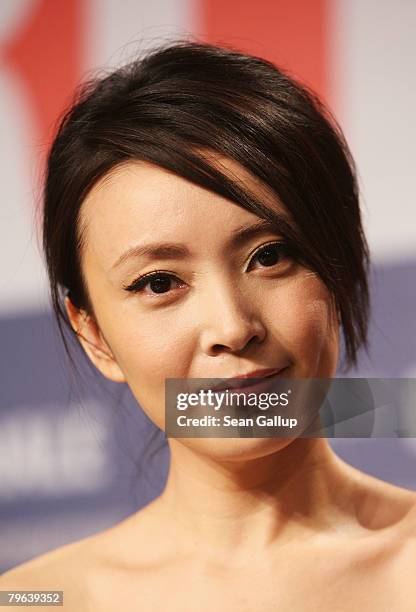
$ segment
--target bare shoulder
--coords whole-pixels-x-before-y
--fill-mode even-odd
[[[7,571],[0,576],[0,590],[39,591],[63,591],[64,610],[70,612],[85,612],[90,609],[88,605],[88,597],[86,577],[91,565],[92,557],[91,553],[95,546],[94,540],[97,536],[90,537],[65,545],[27,561]],[[43,606],[36,606],[46,610]]]
[[[23,563],[0,575],[0,590],[10,590],[63,591],[64,607],[65,612],[87,612],[107,609],[108,597],[119,589],[121,576],[125,576],[127,568],[130,579],[133,572],[137,580],[155,548],[153,539],[157,529],[151,527],[154,522],[150,517],[154,512],[150,505],[107,529],[90,536],[55,549]]]
[[[396,523],[392,523],[390,539],[385,547],[386,555],[391,551],[389,570],[389,577],[398,587],[400,592],[400,596],[404,598],[403,603],[404,609],[407,609],[404,604],[409,605],[409,597],[414,601],[414,576],[416,565],[416,492],[400,489],[398,491],[394,491],[390,499],[393,507],[390,511],[392,517],[394,512],[394,506],[399,509],[398,519]]]
[[[374,559],[381,562],[385,562],[392,570],[396,568],[402,579],[407,582],[408,572],[416,567],[416,491],[400,487],[359,471],[353,468],[352,472],[356,485],[356,491],[354,513],[359,524],[367,535],[365,542],[369,554],[374,553]]]
[[[367,475],[366,479],[369,484],[367,489],[368,494],[363,496],[363,502],[362,506],[363,514],[367,519],[371,528],[376,529],[390,528],[393,531],[400,537],[413,539],[416,534],[416,492],[412,490],[406,489]]]

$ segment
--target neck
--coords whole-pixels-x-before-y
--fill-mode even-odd
[[[298,438],[279,450],[263,457],[247,460],[221,461],[200,453],[174,439],[169,439],[171,454],[171,463],[166,487],[160,499],[167,513],[167,519],[173,522],[175,535],[182,543],[201,554],[226,560],[235,559],[242,561],[257,555],[264,559],[265,552],[274,548],[273,544],[295,542],[318,533],[338,530],[346,519],[346,513],[351,513],[353,478],[345,478],[345,469],[334,453],[325,438]]]

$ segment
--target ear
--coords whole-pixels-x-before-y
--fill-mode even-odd
[[[90,359],[100,372],[107,378],[115,382],[126,382],[125,377],[113,354],[95,320],[83,310],[76,308],[72,303],[69,297],[65,297],[65,305],[69,320],[83,348]]]

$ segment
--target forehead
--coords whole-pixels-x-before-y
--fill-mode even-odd
[[[152,163],[141,161],[131,161],[115,168],[106,175],[93,187],[81,207],[79,231],[83,244],[83,258],[94,256],[99,259],[107,269],[121,252],[137,241],[166,240],[188,241],[191,237],[196,244],[215,242],[228,234],[236,226],[259,219],[256,215],[220,196]],[[218,165],[219,169],[278,212],[285,212],[275,193],[235,161],[217,155],[210,160]]]

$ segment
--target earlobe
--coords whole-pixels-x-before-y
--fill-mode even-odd
[[[100,372],[107,378],[115,382],[126,382],[125,377],[101,331],[96,321],[88,314],[83,310],[76,308],[67,296],[65,299],[65,305],[69,320],[72,327],[77,336],[79,341],[87,355]]]

